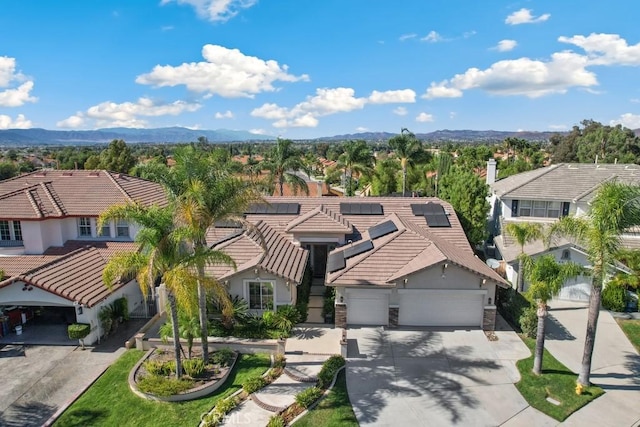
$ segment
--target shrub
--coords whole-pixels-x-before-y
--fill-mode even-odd
[[[235,352],[229,348],[221,348],[213,353],[210,357],[210,360],[215,364],[217,364],[223,367],[228,366],[235,356]]]
[[[202,376],[205,371],[205,362],[201,359],[188,359],[183,361],[183,367],[186,374],[191,377],[194,378]]]
[[[214,412],[218,414],[222,417],[228,413],[232,410],[237,406],[237,402],[235,397],[219,400],[215,406]]]
[[[335,316],[335,287],[326,287],[324,295],[324,299],[322,313],[323,317],[326,319],[330,317],[333,320]]]
[[[281,368],[285,366],[286,362],[286,358],[284,354],[276,354],[276,355],[274,358],[274,367],[277,368]]]
[[[522,294],[518,293],[515,289],[511,288],[506,289],[498,288],[497,297],[497,304],[498,310],[505,320],[518,332],[523,332],[520,322],[525,310],[533,306],[531,302],[525,298]]]
[[[296,403],[306,409],[316,401],[322,396],[323,392],[320,388],[316,387],[312,387],[302,391],[295,396]]]
[[[537,322],[538,324],[537,308],[532,306],[524,309],[519,319],[519,322],[522,333],[531,338],[535,338],[537,333]]]
[[[602,305],[605,309],[617,312],[621,312],[625,311],[627,304],[627,294],[626,289],[620,286],[617,286],[610,283],[610,284],[603,289],[601,297]]]
[[[267,383],[265,379],[261,376],[255,376],[247,379],[242,385],[243,389],[249,394],[251,394],[259,390],[264,387]]]
[[[163,376],[153,375],[147,375],[138,381],[138,388],[143,392],[159,396],[167,396],[179,394],[186,391],[192,387],[192,382],[188,380],[184,379],[167,378]]]
[[[68,335],[70,339],[79,339],[81,343],[83,350],[84,348],[84,338],[89,335],[91,328],[89,324],[81,323],[76,323],[68,326]]]
[[[285,427],[285,422],[281,415],[274,415],[272,416],[271,416],[267,425],[267,427]]]
[[[293,306],[289,305],[278,306],[277,313],[276,311],[277,316],[280,316],[285,318],[289,321],[294,324],[298,323],[300,320],[300,314],[297,308]]]
[[[174,374],[176,370],[176,365],[175,361],[166,361],[152,360],[148,360],[143,363],[144,368],[147,372],[152,375],[168,376]]]
[[[129,316],[128,303],[127,297],[122,297],[114,301],[117,307],[117,317],[121,317],[125,321],[129,320]]]
[[[324,362],[320,371],[318,375],[318,386],[321,388],[327,388],[331,383],[335,375],[339,369],[345,365],[345,360],[342,356],[338,355],[332,355],[328,360]]]
[[[262,315],[262,319],[264,324],[266,328],[270,328],[274,327],[276,314],[272,311],[264,311]]]

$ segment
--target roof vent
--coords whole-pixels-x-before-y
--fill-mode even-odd
[[[97,171],[93,171],[89,172],[88,176],[91,177],[97,177],[99,176],[99,172]]]
[[[37,171],[33,176],[39,177],[43,177],[46,176],[46,171]]]
[[[69,177],[73,175],[73,172],[69,171],[64,171],[63,173],[62,171],[62,176],[65,177]]]

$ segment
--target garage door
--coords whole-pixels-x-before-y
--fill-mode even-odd
[[[388,294],[374,291],[353,291],[347,293],[348,297],[347,304],[347,323],[353,325],[388,325]]]
[[[589,301],[590,295],[591,286],[588,278],[580,277],[576,279],[570,279],[563,285],[559,294],[557,298],[562,300],[577,301]]]
[[[410,326],[458,326],[481,327],[483,317],[483,295],[478,293],[429,291],[400,292],[399,319],[399,325]]]

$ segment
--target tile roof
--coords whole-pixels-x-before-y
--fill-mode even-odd
[[[571,201],[590,201],[598,187],[605,181],[616,179],[621,182],[633,184],[640,184],[640,166],[633,164],[570,164],[562,163],[514,175],[498,181],[490,185],[493,191],[498,197],[506,197],[515,199]]]
[[[344,194],[339,190],[335,189],[323,182],[307,181],[308,194],[303,191],[305,190],[300,190],[296,192],[294,188],[290,184],[286,183],[283,184],[283,197],[297,196],[302,197],[340,197]],[[273,192],[273,197],[280,197],[280,190],[277,184]]]
[[[285,231],[291,233],[303,233],[307,232],[324,233],[336,233],[349,234],[353,233],[353,228],[349,222],[339,213],[328,209],[324,205],[320,205],[304,214],[292,222],[286,227]]]
[[[220,281],[243,271],[255,268],[259,268],[276,275],[292,281],[297,284],[301,282],[308,259],[308,251],[294,244],[262,220],[255,223],[255,229],[245,231],[222,242],[213,248],[220,250],[233,258],[236,263],[236,270],[228,266],[219,264],[207,266],[206,271]]]
[[[81,303],[88,307],[92,307],[123,286],[122,282],[114,283],[111,289],[104,285],[102,278],[102,272],[110,256],[118,252],[135,250],[138,246],[132,242],[100,242],[70,241],[62,247],[50,248],[42,255],[30,255],[11,257],[0,257],[0,269],[4,269],[9,277],[0,282],[0,287],[6,286],[16,281],[23,281],[37,287],[71,301]]]
[[[114,204],[135,201],[146,205],[155,204],[164,206],[167,202],[163,189],[159,184],[139,178],[101,170],[97,171],[75,170],[44,170],[26,174],[0,182],[0,202],[2,206],[1,219],[14,219],[33,220],[74,216],[97,216],[108,207]]]

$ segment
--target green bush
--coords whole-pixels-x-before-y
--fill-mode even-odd
[[[285,318],[294,324],[298,323],[300,320],[300,314],[297,308],[291,305],[282,305],[278,306],[276,314],[280,316]]]
[[[230,398],[219,400],[215,406],[213,411],[209,414],[203,419],[204,425],[207,427],[213,427],[217,426],[221,423],[224,418],[224,416],[236,407],[238,402],[235,397],[230,397]]]
[[[266,384],[266,379],[261,376],[256,376],[247,379],[242,385],[243,389],[249,394],[251,394],[263,388]]]
[[[323,392],[320,388],[316,387],[312,387],[302,391],[295,396],[296,403],[306,409],[319,399],[322,396]]]
[[[130,319],[129,318],[128,301],[124,296],[114,301],[117,307],[117,316],[122,318],[122,319],[126,321]]]
[[[201,359],[188,359],[183,361],[183,368],[186,374],[192,378],[196,378],[202,376],[205,371],[205,362]]]
[[[526,310],[534,305],[521,294],[512,288],[505,289],[501,288],[498,288],[497,297],[497,307],[499,312],[506,321],[518,332],[524,332],[520,323],[520,321],[525,311]]]
[[[297,288],[297,292],[296,307],[300,315],[298,322],[304,322],[307,320],[308,310],[308,304],[310,296],[310,292],[312,283],[312,270],[310,265],[310,261],[308,261],[303,277],[301,284]]]
[[[210,357],[210,360],[215,364],[217,364],[223,367],[228,366],[235,356],[235,352],[229,348],[221,348],[213,353]]]
[[[625,288],[611,284],[608,284],[602,291],[601,299],[602,305],[605,309],[617,312],[624,312],[626,308],[627,304],[627,293]]]
[[[519,322],[522,333],[531,338],[535,338],[537,333],[537,322],[538,324],[537,308],[533,306],[524,309],[519,319]]]
[[[184,379],[167,378],[163,376],[153,375],[147,375],[138,381],[138,388],[143,392],[159,396],[165,396],[176,395],[184,392],[191,388],[193,384],[191,381]]]
[[[285,422],[281,415],[274,415],[272,416],[271,416],[267,425],[267,427],[285,427]]]
[[[147,372],[151,375],[164,376],[169,376],[175,373],[176,369],[176,365],[175,361],[166,361],[152,360],[148,360],[143,363],[143,366]]]
[[[332,355],[328,360],[324,362],[320,371],[318,375],[318,386],[324,389],[329,387],[335,375],[339,369],[345,365],[345,360],[342,356],[338,355]]]
[[[324,295],[322,314],[325,318],[330,316],[333,321],[335,314],[335,287],[326,287]]]
[[[286,362],[286,358],[284,354],[277,354],[274,359],[274,367],[277,368],[281,368],[285,366]]]
[[[82,339],[86,338],[89,334],[91,328],[89,324],[81,323],[76,323],[68,326],[68,335],[70,339]]]

